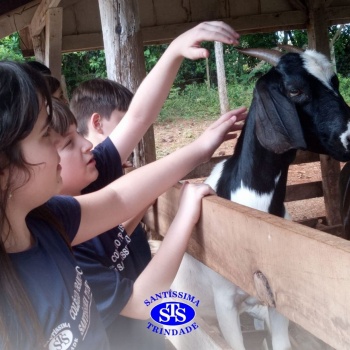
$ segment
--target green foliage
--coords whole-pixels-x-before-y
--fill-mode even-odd
[[[338,74],[339,81],[340,85],[339,88],[340,92],[344,98],[345,102],[350,105],[350,77],[345,77],[340,74]]]
[[[334,44],[334,52],[335,52],[337,72],[342,75],[349,76],[350,70],[350,62],[348,58],[350,55],[350,25],[345,25],[343,28],[339,37]],[[332,26],[330,30],[332,36],[334,35],[337,29],[337,26]]]
[[[11,35],[0,40],[0,60],[6,60],[21,61],[19,62],[24,61],[22,53],[20,49],[19,40],[19,35],[16,33]]]
[[[97,50],[93,51],[83,51],[70,53],[62,55],[62,73],[65,77],[66,81],[68,96],[71,96],[72,91],[82,82],[93,78],[106,78],[106,70],[105,55],[103,50]]]

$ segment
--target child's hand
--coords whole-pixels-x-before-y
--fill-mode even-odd
[[[206,49],[200,46],[202,41],[217,41],[229,44],[236,45],[238,44],[239,34],[234,31],[231,27],[223,22],[217,21],[210,22],[204,22],[187,31],[175,39],[171,44],[169,48],[171,47],[176,50],[184,57],[194,60],[209,57],[209,51]]]
[[[227,140],[234,139],[237,135],[229,132],[240,130],[243,128],[242,124],[234,124],[237,122],[241,121],[245,119],[247,115],[247,111],[246,107],[240,107],[240,108],[232,110],[223,115],[206,129],[200,137],[193,142],[196,146],[203,150],[203,162],[209,161],[211,157],[215,150],[219,147],[222,142]]]
[[[183,184],[181,191],[179,207],[177,215],[181,215],[181,220],[189,220],[189,223],[194,226],[198,221],[200,216],[201,210],[201,204],[203,196],[212,195],[216,195],[215,191],[208,185],[203,183],[199,184],[191,184],[186,181]]]

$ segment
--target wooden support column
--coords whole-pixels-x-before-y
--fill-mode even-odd
[[[143,50],[143,43],[141,31],[138,4],[138,0],[99,0],[99,5],[107,69],[107,75],[109,79],[117,81],[125,86],[134,93],[144,78],[146,74]],[[156,159],[153,125],[151,127],[134,151],[134,165],[138,167],[151,162]]]
[[[336,225],[341,223],[340,211],[339,207],[340,197],[338,185],[340,170],[340,163],[329,156],[324,155],[320,155],[323,189],[327,221],[328,225]],[[308,44],[310,49],[314,49],[324,54],[330,59],[330,53],[328,33],[328,29],[325,2],[320,0],[309,0],[308,4],[309,14],[309,24],[307,29],[308,35]]]
[[[32,37],[33,46],[35,58],[38,61],[44,63],[45,59],[45,38],[44,31],[42,31],[39,35],[33,36]]]
[[[60,80],[61,80],[62,49],[62,28],[63,8],[49,8],[46,14],[45,39],[45,63],[51,70],[53,76]]]
[[[37,60],[44,63],[51,69],[53,76],[60,80],[61,78],[61,63],[62,59],[61,55],[62,51],[62,34],[63,12],[62,8],[56,8],[62,0],[42,0],[33,16],[30,26],[30,31],[33,43],[34,53]]]

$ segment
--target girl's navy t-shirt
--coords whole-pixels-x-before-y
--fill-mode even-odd
[[[18,273],[22,283],[44,329],[44,348],[49,350],[64,349],[79,349],[84,350],[109,349],[109,344],[105,329],[93,299],[91,290],[68,245],[56,230],[46,222],[29,214],[27,218],[27,224],[34,238],[34,244],[32,248],[24,252],[8,254]],[[74,239],[80,223],[80,205],[73,197],[59,196],[51,199],[46,205],[53,212],[60,223],[62,223],[70,241]],[[31,350],[39,348],[37,344],[31,343],[30,339],[22,339],[18,337],[19,344],[13,348],[24,350]],[[18,328],[14,326],[11,329],[18,334]]]

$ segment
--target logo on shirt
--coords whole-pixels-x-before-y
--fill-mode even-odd
[[[61,350],[74,349],[76,346],[78,341],[73,339],[73,334],[70,328],[70,324],[68,323],[62,323],[54,329],[52,333],[49,341],[48,348],[50,350]]]
[[[157,334],[171,336],[187,334],[193,331],[199,327],[197,323],[193,321],[196,314],[195,308],[199,306],[200,301],[194,296],[185,292],[181,292],[169,290],[169,291],[158,293],[152,296],[144,301],[145,305],[149,306],[154,303],[157,304],[151,308],[150,315],[153,321],[149,321],[146,328]]]

